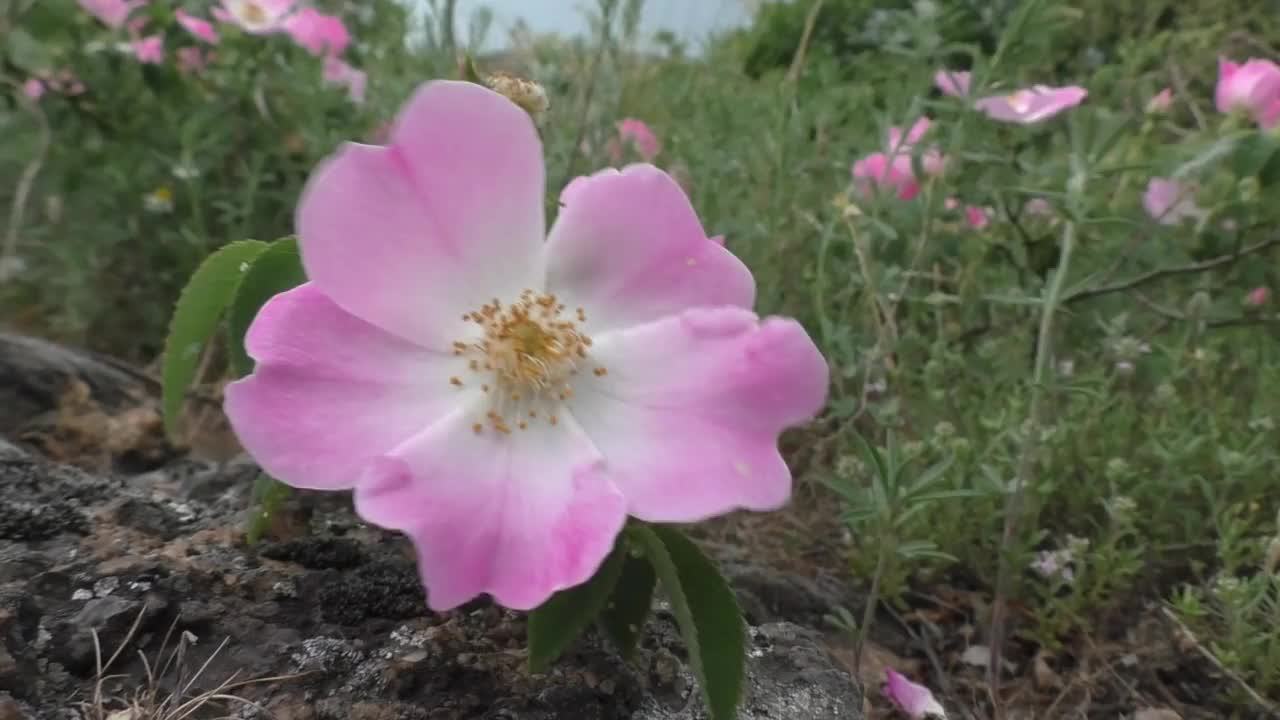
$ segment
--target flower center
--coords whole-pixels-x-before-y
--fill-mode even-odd
[[[1011,108],[1018,113],[1026,113],[1030,108],[1035,96],[1035,94],[1027,90],[1021,90],[1008,96],[1007,100]]]
[[[255,25],[265,23],[268,19],[266,12],[257,2],[250,0],[242,4],[242,17],[247,22]]]
[[[480,332],[473,340],[453,342],[454,355],[467,357],[468,376],[449,378],[451,385],[461,388],[475,382],[491,398],[490,407],[484,418],[472,426],[478,435],[487,428],[508,435],[513,429],[524,430],[532,423],[543,421],[555,426],[560,421],[556,411],[573,395],[572,381],[587,358],[592,341],[580,328],[587,316],[581,307],[570,312],[554,295],[525,290],[515,302],[504,305],[498,298],[463,316],[464,321],[479,326]],[[606,369],[598,366],[591,371],[598,377],[606,374]]]

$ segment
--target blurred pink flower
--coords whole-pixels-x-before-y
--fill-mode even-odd
[[[863,196],[873,196],[877,190],[889,190],[895,192],[900,200],[911,200],[919,193],[920,187],[913,173],[910,155],[899,152],[891,160],[889,154],[877,152],[855,162],[852,168],[852,175],[856,187]]]
[[[1087,96],[1087,90],[1077,86],[1070,86],[1057,88],[1041,85],[1037,85],[1029,89],[1025,89],[1006,95],[984,98],[975,102],[975,108],[983,112],[993,119],[1005,122],[1032,124],[1045,121],[1063,111],[1079,105]]]
[[[162,62],[164,56],[162,35],[158,34],[130,42],[132,52],[138,61],[145,64],[158,64]]]
[[[104,24],[114,29],[122,28],[131,12],[138,7],[145,4],[146,0],[78,0],[80,7],[93,15]]]
[[[207,64],[209,57],[200,47],[184,47],[179,49],[175,52],[178,68],[181,72],[197,74],[203,71]]]
[[[944,204],[945,209],[950,210],[954,210],[960,207],[960,202],[957,198],[953,197],[949,197],[945,199]]]
[[[946,720],[946,712],[927,687],[914,683],[901,674],[890,668],[886,668],[886,680],[882,688],[883,694],[902,712],[912,720]]]
[[[963,97],[969,94],[971,82],[971,73],[967,71],[952,71],[940,70],[935,75],[934,82],[936,87],[945,94],[954,97]]]
[[[285,30],[296,43],[315,55],[329,54],[334,55],[342,55],[352,40],[344,23],[339,17],[322,13],[308,6],[299,10],[285,19],[283,25]]]
[[[966,220],[970,227],[977,230],[985,229],[990,223],[991,212],[987,209],[974,206],[966,206],[965,210]]]
[[[1264,286],[1260,286],[1249,292],[1246,297],[1245,301],[1247,305],[1254,307],[1260,307],[1264,305],[1269,301],[1271,294],[1270,288]]]
[[[888,133],[888,153],[895,155],[910,155],[913,151],[914,147],[924,136],[932,126],[932,122],[926,117],[921,116],[904,135],[900,127],[890,127]],[[921,155],[921,167],[928,176],[937,176],[944,172],[946,164],[946,158],[935,148],[930,148]]]
[[[323,77],[325,81],[333,85],[344,86],[347,90],[349,98],[356,104],[360,104],[364,102],[367,81],[367,74],[334,56],[326,56],[323,66]]]
[[[652,160],[661,151],[661,143],[646,123],[638,119],[626,118],[618,123],[618,136],[624,145],[629,145],[634,148],[641,158],[647,161]],[[620,162],[620,158],[616,158],[614,162]]]
[[[1242,64],[1238,64],[1224,58],[1219,58],[1219,76],[1215,94],[1215,103],[1218,110],[1223,113],[1246,112],[1265,130],[1275,125],[1280,113],[1280,67],[1268,60],[1251,59]]]
[[[551,231],[545,230],[546,172],[538,130],[525,109],[473,82],[435,81],[420,87],[398,116],[388,146],[347,143],[311,174],[297,207],[295,231],[309,282],[274,297],[260,309],[244,340],[256,369],[225,389],[225,409],[240,442],[271,476],[299,488],[353,492],[356,511],[369,522],[411,537],[430,608],[447,611],[486,593],[502,606],[525,611],[594,576],[630,515],[654,523],[688,523],[739,509],[773,510],[787,502],[793,479],[776,445],[782,430],[811,419],[825,405],[829,366],[799,322],[752,313],[756,285],[746,265],[707,236],[687,196],[670,176],[648,163],[576,178],[564,188]]]
[[[1149,181],[1143,196],[1143,206],[1146,212],[1151,218],[1164,225],[1176,225],[1186,218],[1196,218],[1202,214],[1202,210],[1197,207],[1193,198],[1193,188],[1184,185],[1177,180],[1153,177]]]
[[[181,26],[194,36],[203,41],[210,44],[218,44],[220,40],[219,36],[209,21],[190,15],[179,8],[175,13],[175,18]]]
[[[1030,216],[1051,217],[1055,214],[1052,204],[1044,198],[1038,197],[1028,200],[1024,206],[1024,212]]]
[[[1147,113],[1161,113],[1166,112],[1171,108],[1173,99],[1172,89],[1167,87],[1151,97],[1145,109]]]
[[[36,78],[29,78],[23,85],[23,92],[25,96],[32,100],[37,100],[42,97],[46,90],[45,84],[40,80]]]
[[[283,22],[295,4],[295,0],[221,0],[221,7],[214,7],[213,16],[221,21],[236,25],[246,32],[253,34],[267,34],[277,32],[283,29]]]

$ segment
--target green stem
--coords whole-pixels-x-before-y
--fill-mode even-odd
[[[1043,299],[1029,402],[1028,419],[1013,488],[1007,499],[1004,514],[1004,524],[998,560],[996,591],[993,604],[990,633],[991,660],[988,669],[988,681],[997,710],[997,718],[1002,717],[998,693],[1007,599],[1011,578],[1009,557],[1019,530],[1027,486],[1033,469],[1035,455],[1038,449],[1044,402],[1044,389],[1052,355],[1053,321],[1061,300],[1075,244],[1075,223],[1069,220],[1065,225],[1057,270]]]

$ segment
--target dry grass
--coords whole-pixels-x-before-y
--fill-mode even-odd
[[[146,610],[145,606],[138,614],[124,639],[104,663],[97,630],[93,632],[96,669],[92,696],[78,705],[91,720],[184,720],[197,717],[234,718],[226,710],[231,707],[252,708],[260,712],[260,717],[273,718],[272,713],[260,704],[236,694],[238,690],[251,686],[291,680],[303,675],[286,675],[240,680],[238,670],[210,689],[197,692],[193,689],[214,660],[226,647],[228,640],[224,639],[209,657],[192,672],[188,651],[198,641],[188,630],[176,633],[178,618],[171,624],[153,658],[149,659],[140,649],[136,651],[146,674],[142,685],[126,696],[105,692],[105,687],[111,680],[128,680],[128,674],[107,674],[134,640]]]

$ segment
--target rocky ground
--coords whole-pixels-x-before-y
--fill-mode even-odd
[[[279,720],[365,720],[470,718],[691,720],[704,717],[671,617],[660,607],[637,659],[627,666],[589,633],[548,674],[531,675],[526,668],[524,619],[481,600],[453,613],[428,612],[406,540],[362,524],[342,495],[304,494],[292,499],[273,526],[273,537],[251,547],[244,541],[245,513],[257,468],[244,458],[222,463],[155,455],[159,467],[142,472],[115,465],[99,473],[52,461],[37,449],[49,445],[28,432],[21,443],[0,443],[0,719],[175,720],[206,717],[275,718]],[[808,580],[734,562],[729,566],[751,620],[750,689],[741,717],[745,720],[854,720],[863,717],[863,693],[814,632],[833,600]]]

